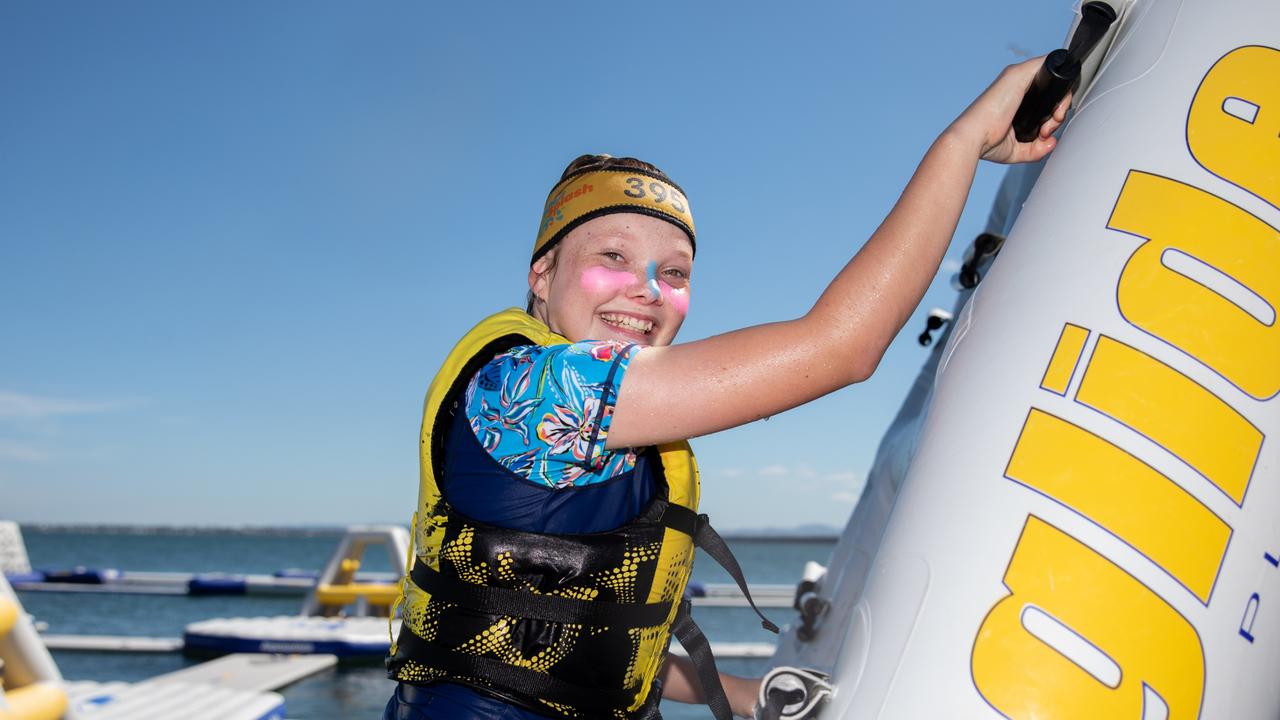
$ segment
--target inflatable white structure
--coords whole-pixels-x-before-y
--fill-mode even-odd
[[[866,718],[1158,719],[1280,718],[1280,448],[1269,437],[1280,433],[1280,8],[1274,0],[1115,0],[1120,17],[1086,69],[1072,117],[993,264],[962,308],[885,440],[865,494],[815,591],[806,621],[794,623],[778,648],[774,687],[803,690],[787,697],[781,717]],[[784,668],[813,668],[830,676],[829,701],[808,711],[816,685]]]

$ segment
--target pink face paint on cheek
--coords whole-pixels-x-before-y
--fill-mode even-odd
[[[674,288],[665,282],[661,282],[660,284],[664,301],[670,304],[678,312],[683,316],[687,315],[690,298],[689,288]]]
[[[583,289],[594,292],[615,292],[636,283],[636,275],[627,272],[612,270],[599,266],[595,266],[585,269],[580,278],[580,283]]]

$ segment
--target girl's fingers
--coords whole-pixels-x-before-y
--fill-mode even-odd
[[[1046,137],[1041,136],[1027,143],[1019,143],[1012,155],[1006,162],[1015,163],[1035,162],[1046,156],[1056,145],[1057,139],[1051,136]]]
[[[1056,138],[1051,137],[1037,139],[1035,145],[1034,160],[1039,160],[1049,153],[1056,145]]]
[[[1072,99],[1073,93],[1069,91],[1066,95],[1055,108],[1053,114],[1053,118],[1059,122],[1062,122],[1065,118],[1066,113],[1070,106]]]
[[[1041,127],[1040,132],[1040,137],[1048,137],[1060,127],[1065,120],[1065,116],[1072,99],[1072,93],[1070,91],[1056,106],[1052,115]]]

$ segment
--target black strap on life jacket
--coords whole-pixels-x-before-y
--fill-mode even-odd
[[[489,657],[465,654],[425,641],[413,633],[404,633],[398,641],[409,655],[419,662],[444,671],[454,678],[479,678],[528,697],[571,706],[590,713],[611,714],[615,709],[628,707],[635,700],[635,691],[622,688],[584,687],[570,683],[543,672],[517,666]]]
[[[761,619],[763,628],[776,634],[780,631],[775,624],[762,614],[755,604],[740,566],[725,542],[711,526],[708,516],[676,504],[669,504],[664,511],[661,521],[663,525],[691,536],[695,545],[713,558],[734,580],[752,608]],[[683,599],[670,631],[680,642],[694,665],[708,705],[717,720],[732,720],[732,709],[722,685],[709,643],[692,618],[690,600]]]
[[[665,623],[671,608],[671,602],[641,604],[586,600],[474,584],[441,573],[416,560],[411,573],[413,583],[441,602],[453,603],[489,614],[511,616],[557,622],[596,625],[619,625],[636,628],[656,626]]]
[[[711,526],[707,515],[696,513],[688,508],[674,504],[669,504],[664,511],[661,521],[663,525],[684,533],[693,538],[695,546],[703,550],[715,560],[734,580],[752,608],[761,620],[763,628],[775,634],[779,634],[779,628],[760,611],[755,604],[747,585],[744,574],[738,562],[725,542]]]
[[[729,701],[721,683],[717,667],[709,643],[692,618],[690,600],[684,599],[681,604],[671,628],[671,632],[681,643],[694,666],[707,703],[716,720],[732,720],[733,715]]]

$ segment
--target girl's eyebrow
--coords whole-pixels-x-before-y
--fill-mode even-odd
[[[612,233],[604,233],[592,237],[592,240],[602,244],[609,244],[613,243],[630,244],[631,238],[626,235],[621,233],[614,232]]]

